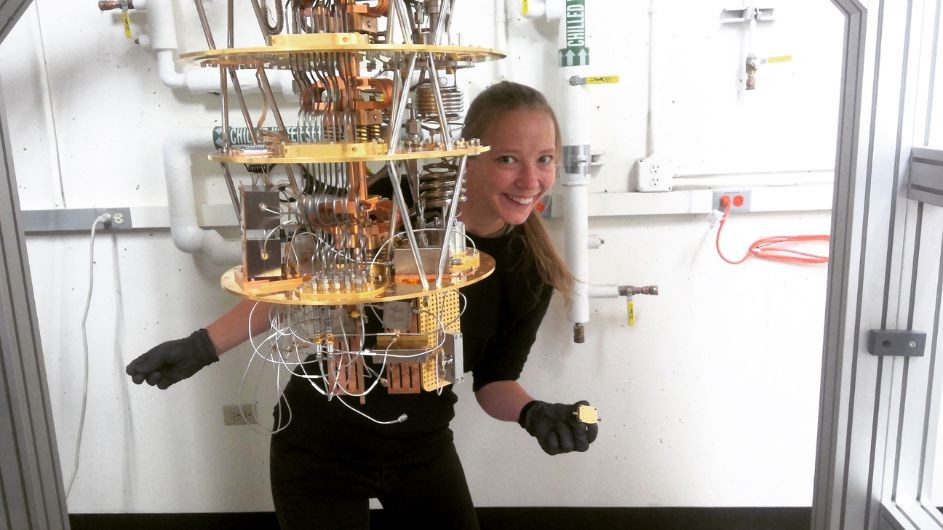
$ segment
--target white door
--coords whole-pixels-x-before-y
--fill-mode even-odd
[[[846,15],[846,39],[829,280],[812,529],[848,530],[913,528],[928,529],[943,528],[943,519],[929,498],[936,441],[939,396],[943,389],[943,362],[938,362],[943,256],[943,152],[919,149],[929,141],[935,77],[943,85],[937,69],[941,10],[941,0],[886,0],[861,3],[848,0],[833,0]],[[872,329],[879,333],[870,345]]]

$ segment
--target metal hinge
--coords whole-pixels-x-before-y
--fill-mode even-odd
[[[926,342],[926,332],[903,330],[870,330],[868,337],[868,352],[873,355],[884,356],[899,356],[916,357],[923,356]]]

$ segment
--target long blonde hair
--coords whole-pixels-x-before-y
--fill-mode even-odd
[[[560,128],[555,114],[546,99],[539,91],[524,85],[508,81],[502,81],[487,88],[474,99],[468,109],[463,130],[463,137],[467,139],[483,137],[492,123],[505,113],[521,109],[531,109],[546,112],[550,117],[554,126],[557,160],[562,152]],[[539,275],[547,283],[559,291],[569,300],[574,285],[574,277],[555,249],[542,218],[533,210],[523,225],[525,243],[531,250],[535,259],[535,265]]]

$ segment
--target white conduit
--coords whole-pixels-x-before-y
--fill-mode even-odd
[[[507,53],[507,42],[508,20],[507,4],[506,0],[494,0],[494,48],[500,52]],[[493,69],[493,76],[496,82],[507,78],[507,63],[509,59],[500,60],[492,61]]]
[[[193,188],[191,155],[196,151],[207,152],[213,150],[210,135],[205,129],[179,129],[174,131],[165,139],[163,147],[164,170],[166,183],[171,236],[176,247],[183,252],[190,253],[205,252],[214,263],[233,265],[241,261],[241,245],[239,241],[227,241],[215,230],[201,228],[198,224]]]
[[[576,280],[568,313],[568,320],[574,324],[574,340],[582,343],[582,324],[589,322],[589,271],[588,194],[591,134],[591,100],[586,85],[572,86],[569,79],[573,76],[589,76],[589,66],[560,66],[560,77],[562,101],[559,118],[564,149],[564,166],[561,181],[564,220],[565,258]],[[559,27],[559,48],[567,48],[566,22],[563,16],[565,5],[562,0],[547,3],[547,14],[557,19]]]
[[[214,68],[203,68],[193,65],[184,68],[183,72],[177,72],[176,57],[178,46],[173,8],[173,0],[147,0],[148,25],[150,46],[157,54],[158,72],[162,83],[173,89],[182,89],[194,94],[218,93],[220,89],[219,69]],[[293,95],[294,91],[290,73],[286,71],[269,71],[269,81],[273,88],[287,96]],[[243,71],[239,81],[244,92],[260,92],[253,72]],[[135,2],[136,10],[145,10],[143,3],[139,0]]]

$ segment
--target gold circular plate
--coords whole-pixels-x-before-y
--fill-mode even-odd
[[[386,289],[361,293],[309,293],[296,288],[290,291],[255,295],[246,293],[240,285],[236,278],[239,266],[233,268],[224,273],[221,279],[221,284],[224,289],[241,297],[261,302],[291,305],[349,305],[410,299],[431,295],[456,289],[479,282],[492,274],[495,268],[495,262],[492,256],[480,251],[480,266],[473,272],[466,274],[462,281],[454,281],[449,277],[444,278],[444,284],[441,288],[431,285],[428,290],[423,290],[420,284],[403,284],[395,283]]]
[[[495,49],[471,46],[411,44],[371,44],[365,40],[362,34],[335,34],[281,35],[273,37],[271,46],[266,46],[239,48],[225,48],[184,53],[179,57],[209,65],[223,65],[230,66],[243,65],[277,67],[290,67],[297,56],[310,53],[337,53],[341,52],[364,53],[374,53],[386,55],[404,55],[416,53],[434,53],[437,60],[447,60],[463,62],[481,62],[506,58],[505,54]]]
[[[469,146],[447,150],[434,149],[396,152],[392,154],[384,152],[378,154],[375,150],[365,149],[353,149],[357,146],[369,146],[373,144],[313,144],[294,144],[305,145],[306,149],[298,149],[299,156],[291,156],[242,152],[236,151],[211,153],[208,158],[215,162],[220,162],[242,164],[292,164],[344,162],[379,161],[391,161],[455,157],[467,155],[474,156],[489,150],[489,146]]]

